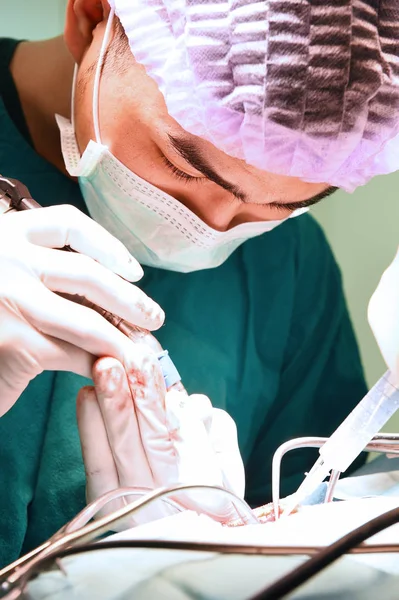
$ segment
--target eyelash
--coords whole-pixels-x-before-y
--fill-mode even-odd
[[[298,207],[295,203],[291,204],[288,203],[283,205],[284,204],[273,204],[269,205],[270,207],[280,211],[288,211],[286,210],[292,211],[296,210]]]
[[[207,180],[203,177],[198,177],[192,176],[188,174],[181,170],[169,161],[167,157],[163,155],[162,157],[162,161],[167,168],[174,174],[177,179],[182,180],[186,182],[203,182]]]

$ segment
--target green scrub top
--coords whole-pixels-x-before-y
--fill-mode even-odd
[[[271,457],[279,445],[291,438],[307,435],[327,436],[331,433],[366,392],[366,388],[358,351],[343,295],[340,272],[321,229],[309,215],[287,221],[273,231],[246,242],[219,268],[184,274],[145,267],[145,274],[139,285],[164,308],[167,320],[157,336],[162,345],[169,350],[189,393],[203,393],[209,396],[213,404],[228,411],[237,424],[240,447],[246,470],[246,498],[252,506],[271,500]],[[85,504],[85,479],[75,414],[75,401],[78,390],[88,380],[67,372],[44,372],[31,383],[16,404],[0,421],[0,565],[4,565],[43,541],[77,513]],[[26,128],[8,106],[11,96],[14,113],[17,99],[12,80],[8,81],[5,95],[3,90],[0,102],[0,173],[24,181],[38,202],[45,206],[70,203],[86,211],[78,186],[41,158],[32,148]],[[282,495],[292,493],[316,457],[315,451],[303,450],[288,454],[283,462]]]

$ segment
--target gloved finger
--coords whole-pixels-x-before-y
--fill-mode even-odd
[[[134,458],[129,466],[130,481],[123,481],[118,470],[118,461],[115,462],[106,427],[95,390],[90,386],[79,391],[77,402],[77,416],[83,456],[85,465],[87,485],[86,484],[88,502],[93,501],[105,493],[121,487],[141,487],[135,479],[140,477],[140,473],[135,473],[133,467],[137,467]],[[111,527],[115,532],[144,523],[176,513],[176,509],[167,504],[158,502],[138,511],[118,524]],[[143,492],[138,489],[138,495],[123,497],[108,503],[97,513],[96,518],[109,514],[136,500]],[[94,378],[105,377],[109,374],[108,367],[112,368],[107,357],[97,361]],[[105,368],[102,369],[101,362]]]
[[[33,263],[36,274],[46,287],[54,291],[81,295],[110,312],[140,327],[151,330],[160,328],[164,320],[164,313],[160,306],[147,296],[144,292],[85,255],[30,246],[30,256],[35,258]]]
[[[88,386],[81,389],[78,394],[76,407],[78,427],[86,476],[86,492],[88,504],[100,496],[119,487],[118,472],[113,457],[102,416],[97,400],[94,387]],[[104,515],[123,506],[122,498],[106,505],[100,514]]]
[[[223,487],[223,473],[215,456],[214,450],[203,419],[208,413],[210,401],[205,397],[200,395],[188,396],[180,392],[170,391],[166,397],[167,415],[172,436],[178,469],[179,483],[198,485],[210,485]],[[225,522],[236,519],[239,515],[233,502],[227,497],[216,491],[206,490],[200,491],[194,490],[176,494],[174,499],[188,509],[204,512],[218,521]]]
[[[84,350],[90,354],[97,356],[114,356],[123,362],[130,353],[134,353],[135,345],[122,333],[97,313],[90,309],[67,300],[51,292],[44,286],[39,283],[35,286],[31,285],[31,293],[35,299],[34,306],[30,301],[30,297],[19,301],[19,311],[27,322],[44,334],[67,342]]]
[[[389,368],[399,383],[399,252],[393,261],[383,274],[376,290],[370,300],[368,308],[368,321],[379,346],[384,359]]]
[[[203,422],[206,431],[208,435],[210,434],[212,425],[213,412],[213,408],[212,404],[210,400],[207,396],[200,394],[193,394],[188,397],[186,395],[186,400],[185,407],[193,416]],[[185,401],[182,399],[183,403]]]
[[[166,406],[169,431],[173,440],[173,445],[178,462],[180,483],[193,483],[215,485],[222,485],[221,472],[216,464],[213,450],[203,420],[204,412],[208,410],[207,402],[211,403],[204,395],[190,396],[178,391],[169,391],[166,396]]]
[[[93,379],[95,386],[96,394],[111,450],[118,474],[119,486],[133,486],[153,488],[154,482],[147,458],[146,451],[147,439],[140,430],[136,415],[134,403],[124,368],[119,361],[107,357],[97,361],[93,368]]]
[[[218,463],[223,474],[223,486],[233,492],[239,497],[244,498],[245,486],[245,475],[244,466],[239,449],[236,424],[229,414],[223,410],[213,408],[213,414],[210,435],[212,445],[215,455],[215,459]]]
[[[239,448],[238,441],[236,424],[229,414],[224,410],[213,408],[209,398],[203,395],[194,394],[189,397],[186,406],[186,411],[190,411],[193,416],[201,419],[204,424],[210,439],[216,462],[223,477],[222,485],[240,497],[244,498],[245,484],[245,474],[244,467]]]
[[[61,248],[68,245],[75,250],[92,258],[129,281],[137,281],[142,277],[143,273],[141,266],[132,256],[124,245],[104,228],[92,219],[71,205],[59,205],[46,208],[7,214],[7,229],[15,228],[19,235],[25,234],[27,240],[36,245],[52,248]]]
[[[0,346],[0,410],[0,416],[6,413],[15,403],[30,381],[44,370],[64,370],[73,372],[91,378],[91,370],[94,359],[92,355],[77,347],[49,336],[45,336],[22,321],[16,320],[6,320],[2,326],[2,342]]]
[[[162,373],[156,355],[143,344],[135,344],[135,353],[130,353],[125,366],[129,387],[133,398],[140,432],[156,486],[163,485],[167,482],[176,482],[178,478],[174,440],[174,432],[170,430],[170,424],[167,419],[165,403],[166,390]]]
[[[84,377],[91,378],[92,367],[97,357],[67,342],[43,335],[41,340],[45,340],[45,347],[41,346],[40,349],[44,370],[73,372]]]

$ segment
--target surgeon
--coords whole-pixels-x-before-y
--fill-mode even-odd
[[[308,215],[292,218],[339,187],[351,190],[374,175],[396,169],[395,142],[386,143],[393,134],[398,98],[395,76],[395,14],[389,2],[382,2],[378,16],[374,4],[343,2],[339,7],[309,3],[207,2],[69,0],[64,38],[35,42],[1,41],[0,172],[23,181],[44,209],[0,217],[0,331],[1,465],[0,508],[1,562],[8,562],[52,534],[84,505],[86,482],[89,500],[118,483],[151,487],[206,469],[197,476],[243,494],[243,476],[231,416],[237,426],[239,447],[245,467],[247,500],[254,506],[270,499],[271,456],[281,442],[302,435],[329,435],[365,393],[363,374],[342,291],[339,271],[321,230]],[[131,322],[154,331],[175,361],[189,394],[204,393],[185,402],[164,393],[153,356],[128,340],[95,313],[54,293],[79,293]],[[315,457],[305,453],[286,458],[282,494],[293,492]],[[183,440],[198,440],[197,451],[170,450],[170,435],[184,428]],[[119,441],[134,440],[133,430],[144,432],[140,445],[119,453]],[[144,460],[161,438],[170,451]],[[53,250],[68,244],[82,256]],[[188,458],[173,466],[180,451]],[[157,435],[160,421],[169,424]]]
[[[392,374],[394,382],[396,380],[399,390],[399,250],[392,262],[388,267],[383,274],[375,292],[370,300],[368,310],[368,320],[385,361]]]

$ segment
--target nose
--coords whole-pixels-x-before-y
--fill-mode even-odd
[[[226,231],[237,224],[237,220],[239,217],[239,204],[228,194],[197,193],[196,195],[180,197],[179,201],[192,211],[198,217],[210,227],[218,231],[222,232]]]

